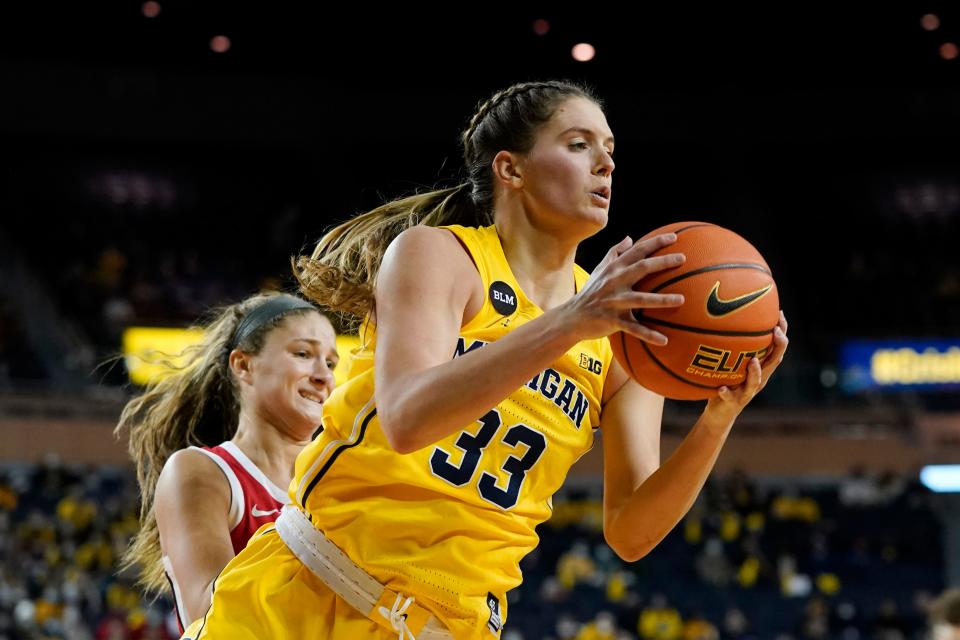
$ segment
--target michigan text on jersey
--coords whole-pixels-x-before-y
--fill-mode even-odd
[[[563,376],[552,368],[548,368],[533,377],[525,386],[538,393],[558,406],[576,428],[580,428],[582,420],[589,410],[589,400],[577,386],[575,382]],[[465,338],[459,336],[453,358],[462,356],[489,343],[479,340],[473,340],[467,348]]]

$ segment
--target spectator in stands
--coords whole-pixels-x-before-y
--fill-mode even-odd
[[[567,590],[572,590],[578,582],[587,582],[591,584],[597,584],[603,579],[599,576],[596,564],[591,556],[587,542],[579,541],[572,546],[570,550],[562,555],[557,564],[556,573],[561,585]]]
[[[337,363],[336,336],[331,323],[312,304],[293,295],[257,295],[221,311],[205,328],[205,341],[190,350],[188,364],[148,388],[144,394],[127,403],[116,431],[130,434],[130,454],[136,462],[142,495],[141,529],[124,558],[123,566],[140,565],[142,585],[152,592],[172,588],[180,624],[185,627],[209,608],[212,582],[260,525],[274,521],[287,500],[286,489],[293,475],[295,457],[321,426],[322,407],[334,386],[333,370]]]
[[[576,640],[615,640],[620,631],[618,630],[615,617],[610,611],[599,611],[596,616],[595,619],[582,627],[576,637]]]
[[[717,587],[726,587],[732,577],[732,568],[726,556],[722,540],[718,537],[712,536],[706,542],[701,553],[697,557],[695,563],[698,574],[704,582]]]
[[[741,609],[737,607],[729,607],[725,613],[723,623],[723,634],[725,639],[732,640],[737,640],[750,637],[750,630],[751,626],[749,620]]]
[[[830,622],[829,609],[825,601],[816,597],[809,600],[805,608],[799,636],[805,640],[826,640],[830,635]]]
[[[641,612],[637,626],[640,637],[644,640],[678,640],[683,632],[683,621],[678,610],[669,604],[665,596],[659,593],[652,596],[648,605]]]
[[[852,468],[849,476],[842,483],[839,492],[840,503],[848,507],[871,507],[882,501],[882,492],[875,479],[863,467],[858,465]]]
[[[683,640],[719,640],[719,632],[715,625],[700,615],[693,615],[685,621],[682,636]]]
[[[873,636],[879,640],[902,640],[906,638],[906,627],[903,619],[901,615],[896,601],[891,598],[884,598],[880,604],[879,609],[872,626]]]

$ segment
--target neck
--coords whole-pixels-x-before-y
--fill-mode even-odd
[[[286,489],[293,477],[296,457],[309,441],[310,433],[304,441],[295,439],[251,412],[241,411],[237,432],[231,440],[272,481],[279,487]]]
[[[497,218],[496,227],[505,255],[513,273],[527,297],[545,311],[564,302],[575,293],[575,282],[573,274],[577,242],[531,225],[526,216],[501,216]]]

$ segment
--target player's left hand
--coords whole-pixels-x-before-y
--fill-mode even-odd
[[[789,341],[787,334],[788,323],[781,309],[779,322],[773,333],[773,347],[761,363],[757,357],[752,358],[747,367],[747,379],[742,383],[732,387],[723,386],[719,388],[718,395],[708,401],[706,411],[718,416],[727,416],[731,419],[735,418],[743,409],[764,387],[771,376],[783,360]]]

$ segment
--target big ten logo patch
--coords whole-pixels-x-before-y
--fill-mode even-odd
[[[595,374],[600,375],[602,372],[602,361],[593,358],[587,354],[581,353],[579,366]]]
[[[488,592],[487,597],[487,605],[490,611],[490,616],[488,620],[487,626],[490,631],[496,635],[499,635],[502,628],[502,619],[499,600],[493,594]]]
[[[741,380],[745,375],[740,371],[741,366],[751,358],[755,356],[762,361],[771,348],[765,347],[758,350],[737,352],[735,358],[733,351],[704,345],[700,345],[686,371],[687,373],[713,379]]]
[[[517,309],[517,298],[516,294],[510,286],[504,282],[500,281],[495,281],[490,285],[489,292],[490,301],[495,310],[499,313],[506,316],[513,314]]]

